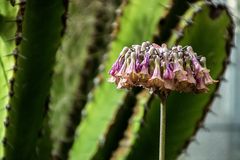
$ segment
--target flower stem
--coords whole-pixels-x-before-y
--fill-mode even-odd
[[[165,160],[165,143],[166,127],[166,104],[167,96],[162,94],[159,94],[160,100],[161,98],[160,109],[160,129],[159,146],[159,160]]]

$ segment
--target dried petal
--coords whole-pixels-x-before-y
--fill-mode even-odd
[[[127,79],[130,79],[128,80],[134,83],[138,81],[138,77],[136,69],[136,54],[137,53],[133,52],[131,54],[131,60],[130,64],[127,68],[126,71]]]
[[[152,77],[149,79],[148,84],[150,86],[157,89],[160,89],[164,87],[164,81],[161,77],[160,61],[160,58],[159,57],[155,59],[155,67]]]

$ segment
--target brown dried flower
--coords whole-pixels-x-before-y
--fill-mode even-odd
[[[168,49],[166,44],[163,44],[160,46],[154,43],[147,42],[143,42],[142,45],[134,45],[130,48],[124,47],[115,63],[113,65],[109,73],[111,76],[109,81],[117,84],[117,88],[130,88],[134,86],[138,86],[146,88],[152,91],[169,91],[173,90],[183,92],[204,92],[208,91],[207,86],[211,84],[218,82],[212,79],[209,72],[211,72],[206,67],[206,58],[197,55],[193,50],[191,46],[183,47],[179,45]]]

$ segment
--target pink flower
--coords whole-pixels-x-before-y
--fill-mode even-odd
[[[166,44],[163,44],[160,46],[154,43],[144,42],[140,45],[133,45],[131,48],[125,47],[120,54],[118,58],[114,64],[109,72],[110,76],[109,81],[115,83],[117,86],[117,88],[126,88],[128,89],[137,86],[143,87],[148,89],[152,91],[160,91],[164,92],[173,90],[181,92],[206,92],[208,89],[208,85],[218,82],[212,79],[210,75],[210,71],[206,68],[206,60],[205,56],[200,59],[190,46],[184,47],[179,45],[168,49]]]
[[[129,64],[125,72],[126,76],[127,75],[126,77],[129,81],[134,83],[138,81],[138,77],[136,69],[136,54],[137,53],[133,52],[131,54],[131,59],[130,66]]]
[[[164,81],[161,76],[160,62],[160,58],[158,56],[155,60],[155,66],[152,77],[150,78],[148,82],[149,86],[152,86],[152,88],[160,89],[164,87]]]

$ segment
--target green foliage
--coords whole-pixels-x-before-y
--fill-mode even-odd
[[[219,80],[225,69],[230,50],[233,37],[233,22],[226,6],[213,4],[195,0],[184,1],[178,0],[95,0],[91,1],[79,0],[73,0],[68,9],[68,0],[51,1],[43,0],[18,0],[15,5],[6,0],[1,0],[0,6],[0,121],[0,138],[4,144],[0,146],[0,156],[6,159],[36,159],[107,160],[136,160],[140,159],[149,160],[158,159],[159,127],[159,99],[140,89],[136,88],[128,92],[124,90],[117,90],[114,85],[107,82],[109,77],[108,72],[123,47],[141,43],[148,40],[157,43],[166,43],[170,46],[178,44],[192,46],[195,52],[207,58],[207,65],[210,69],[212,77]],[[182,93],[173,93],[169,95],[167,106],[167,114],[166,155],[167,160],[174,160],[188,145],[198,130],[202,125],[219,84],[211,87],[209,93],[197,95]],[[62,37],[66,29],[65,38]],[[50,105],[50,112],[47,111]]]

